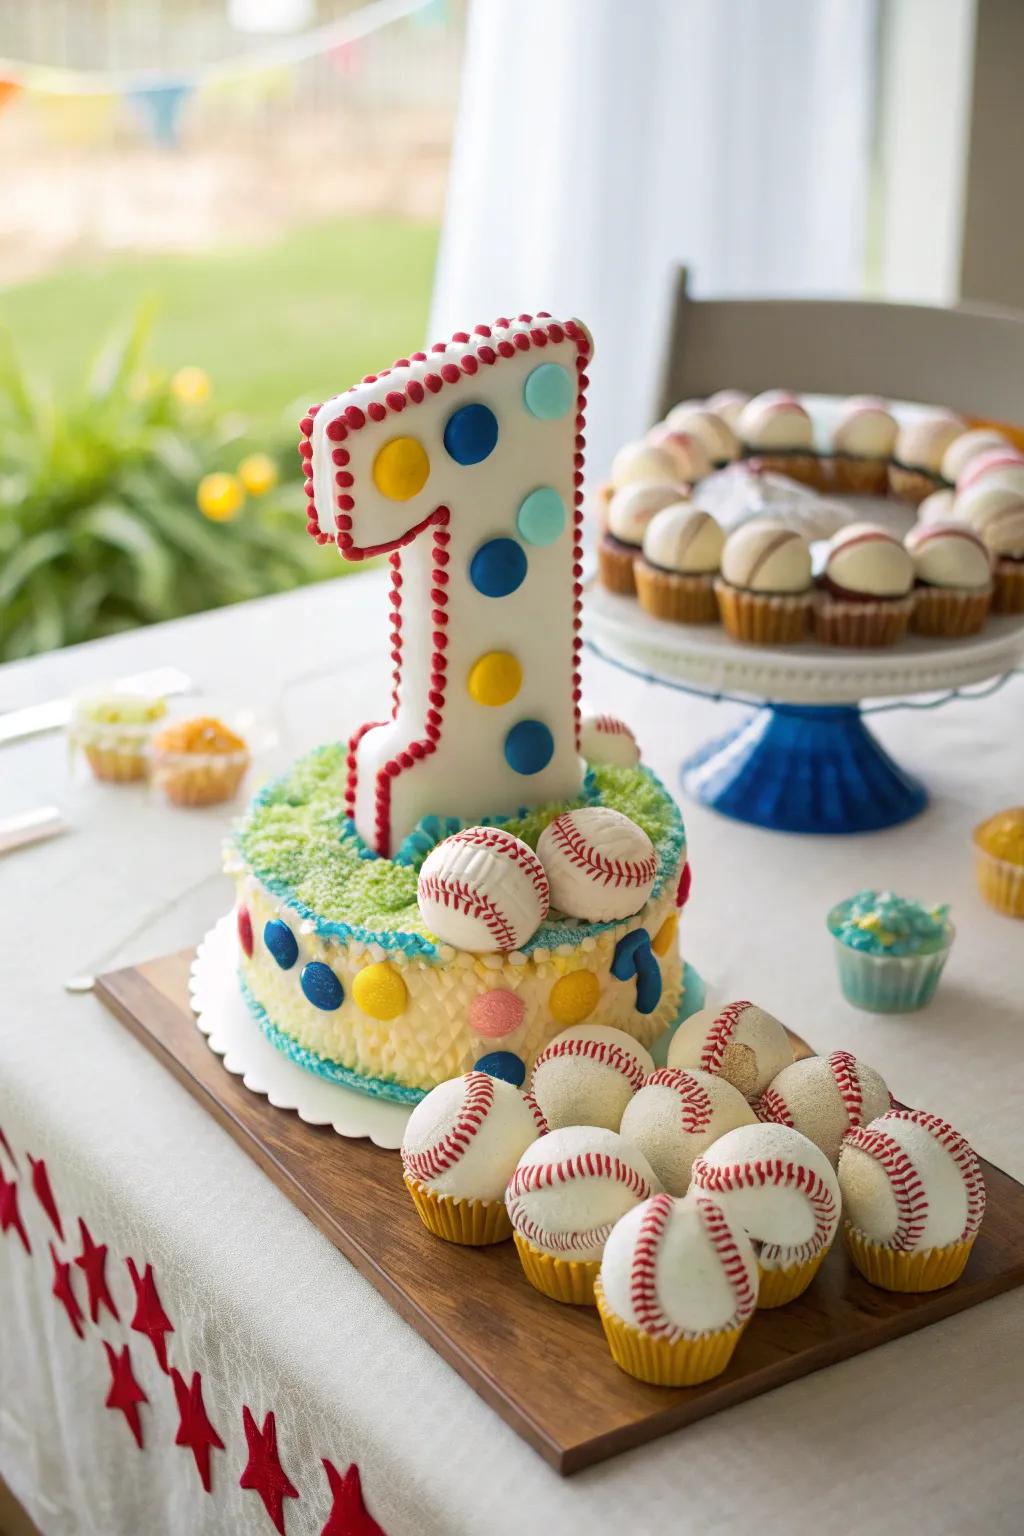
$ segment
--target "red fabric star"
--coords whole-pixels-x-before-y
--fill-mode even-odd
[[[322,1459],[334,1502],[327,1524],[322,1529],[321,1536],[387,1536],[382,1528],[366,1510],[362,1495],[360,1473],[356,1463],[351,1463],[343,1477],[326,1457]]]
[[[12,1148],[4,1132],[2,1127],[0,1127],[0,1147],[5,1152],[13,1167],[17,1169],[19,1165]]]
[[[168,1374],[167,1348],[164,1334],[175,1331],[163,1308],[154,1282],[152,1265],[147,1263],[144,1273],[141,1277],[134,1261],[129,1257],[126,1261],[136,1294],[135,1312],[130,1325],[131,1329],[149,1338],[162,1371]]]
[[[266,1414],[262,1430],[258,1428],[248,1405],[243,1405],[243,1422],[248,1448],[248,1461],[240,1479],[240,1486],[244,1489],[256,1491],[260,1496],[268,1514],[280,1536],[285,1536],[284,1498],[299,1498],[298,1493],[284,1472],[278,1456],[274,1412]]]
[[[96,1244],[84,1221],[79,1217],[79,1226],[83,1252],[73,1261],[82,1270],[87,1284],[90,1317],[93,1323],[98,1323],[100,1306],[105,1306],[115,1320],[119,1320],[119,1314],[108,1287],[105,1270],[108,1248],[106,1244]]]
[[[48,1246],[53,1266],[54,1274],[52,1293],[64,1307],[74,1331],[79,1338],[84,1338],[83,1315],[72,1286],[70,1262],[60,1260],[51,1241]]]
[[[119,1353],[105,1339],[104,1343],[111,1374],[111,1385],[104,1404],[109,1408],[118,1410],[123,1413],[139,1448],[143,1449],[143,1436],[138,1404],[148,1402],[147,1396],[135,1379],[132,1368],[129,1347],[127,1343]]]
[[[211,1493],[211,1448],[224,1449],[224,1444],[208,1417],[203,1403],[201,1376],[198,1371],[193,1373],[191,1384],[187,1385],[181,1374],[175,1367],[170,1370],[180,1422],[175,1438],[175,1445],[188,1446],[192,1450],[197,1470],[206,1493]]]
[[[31,1245],[20,1212],[18,1201],[18,1184],[14,1181],[7,1181],[0,1171],[0,1232],[5,1233],[12,1229],[20,1238],[26,1253],[31,1254]]]
[[[29,1153],[29,1161],[32,1171],[32,1185],[36,1196],[59,1237],[63,1241],[64,1235],[61,1218],[52,1191],[44,1159],[34,1159]]]

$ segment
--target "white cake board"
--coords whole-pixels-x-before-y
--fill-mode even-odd
[[[287,1058],[266,1038],[251,1015],[240,990],[237,972],[237,937],[233,910],[217,922],[200,943],[190,972],[190,995],[197,1026],[229,1072],[241,1077],[246,1089],[267,1098],[273,1107],[293,1111],[306,1123],[318,1126],[330,1125],[339,1137],[368,1138],[377,1146],[392,1150],[399,1148],[411,1107],[380,1100],[329,1082]]]

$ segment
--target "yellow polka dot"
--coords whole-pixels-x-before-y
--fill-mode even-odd
[[[506,652],[494,651],[480,656],[470,670],[467,685],[471,697],[479,704],[489,706],[498,706],[506,704],[518,694],[522,683],[522,667],[514,656]]]
[[[352,983],[352,995],[358,1007],[371,1018],[383,1021],[394,1019],[404,1011],[407,1003],[407,988],[403,979],[396,969],[387,963],[382,962],[370,965],[357,974]]]
[[[678,914],[672,913],[665,920],[652,942],[652,948],[659,957],[664,956],[674,944],[678,928]]]
[[[565,974],[553,985],[549,998],[549,1009],[555,1020],[563,1025],[572,1025],[582,1022],[592,1013],[598,1002],[600,994],[600,985],[595,974],[585,969]]]
[[[430,471],[430,463],[427,453],[419,441],[410,437],[399,437],[390,440],[380,449],[374,461],[372,475],[377,489],[387,498],[398,501],[405,501],[418,494],[426,482]]]

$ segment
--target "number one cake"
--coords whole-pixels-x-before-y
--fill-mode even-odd
[[[672,796],[646,767],[603,745],[629,733],[589,730],[580,710],[581,546],[584,411],[593,342],[584,325],[543,315],[500,319],[405,358],[307,412],[299,428],[310,534],[351,561],[386,556],[393,686],[374,714],[345,740],[320,747],[258,793],[228,845],[227,866],[236,883],[240,985],[253,1016],[275,1047],[330,1080],[399,1102],[414,1103],[441,1082],[476,1068],[520,1085],[543,1047],[570,1024],[614,1026],[646,1047],[676,1023],[683,1010],[683,969],[676,942],[678,912],[689,886],[683,825]],[[542,836],[558,820],[572,838]]]

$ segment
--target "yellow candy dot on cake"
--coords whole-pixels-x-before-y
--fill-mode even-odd
[[[408,995],[405,981],[394,967],[386,962],[379,962],[368,966],[356,975],[352,983],[352,995],[357,1005],[363,1013],[376,1020],[387,1021],[398,1017],[406,1008]]]
[[[672,913],[665,920],[660,927],[652,942],[652,949],[657,956],[663,957],[669,952],[675,941],[678,929],[679,918],[677,913]]]
[[[418,494],[425,484],[430,472],[430,459],[419,441],[410,437],[400,437],[389,440],[380,450],[374,460],[372,473],[374,484],[383,496],[395,501],[405,501]]]
[[[552,1017],[559,1023],[566,1025],[578,1024],[588,1018],[597,1005],[600,995],[600,985],[596,974],[586,970],[578,970],[566,974],[556,981],[549,995],[548,1005]]]
[[[522,683],[522,668],[518,660],[508,652],[494,651],[480,656],[470,669],[467,684],[469,694],[478,704],[494,707],[509,703],[518,693]]]

